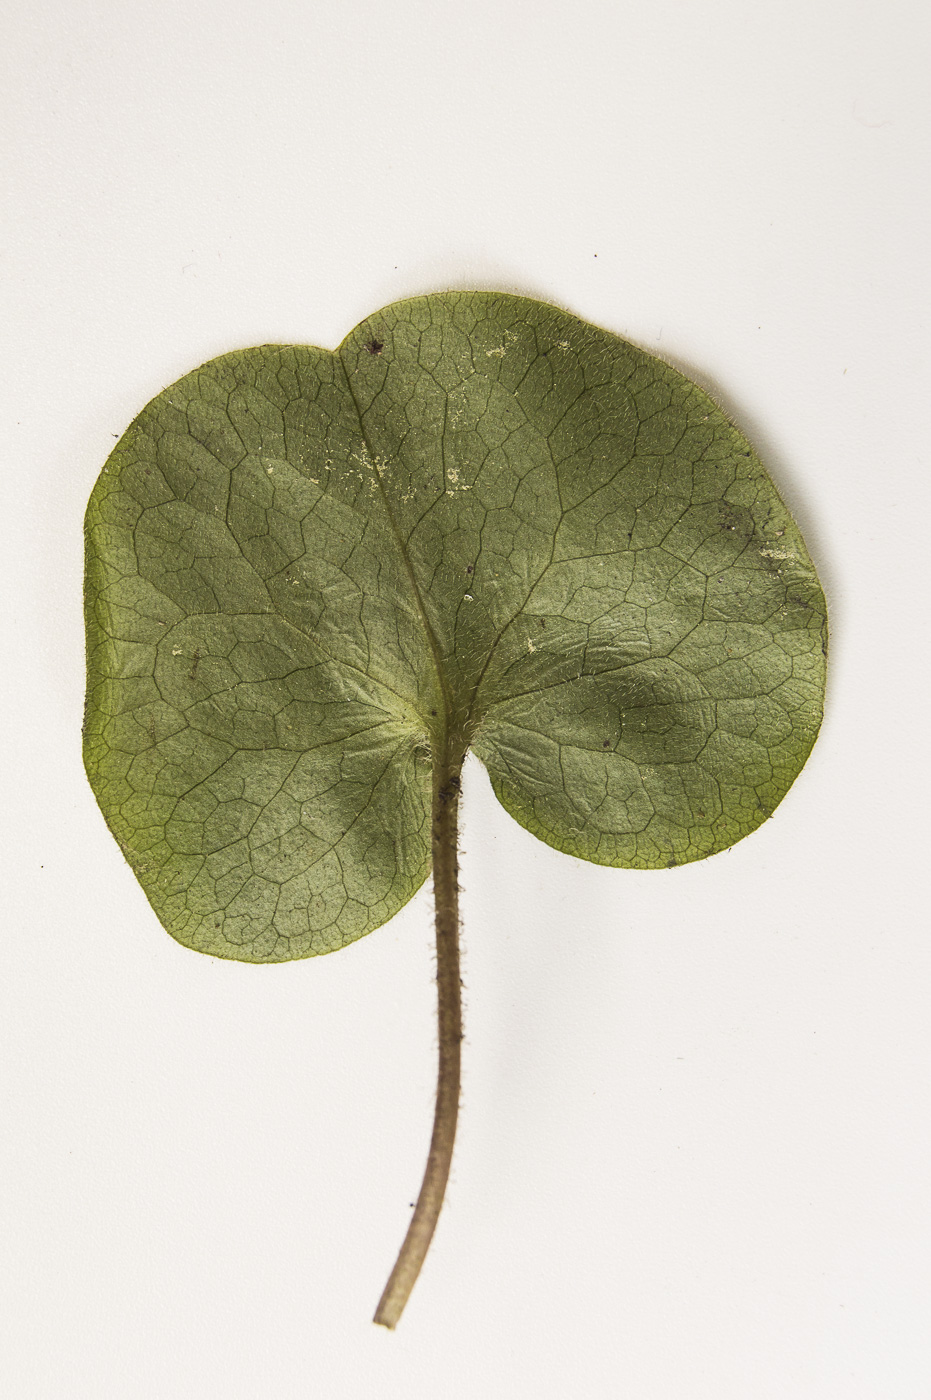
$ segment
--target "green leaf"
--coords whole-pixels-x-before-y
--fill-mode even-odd
[[[448,293],[397,303],[360,325],[335,353],[302,346],[265,346],[216,358],[153,399],[120,441],[97,483],[87,513],[88,708],[85,735],[86,768],[106,819],[165,928],[183,944],[219,956],[266,963],[331,951],[373,930],[408,901],[430,871],[431,756],[445,745],[478,754],[504,807],[525,827],[558,849],[607,865],[655,869],[702,858],[732,845],[770,816],[805,762],[820,724],[824,679],[825,601],[798,530],[750,445],[711,399],[676,370],[621,339],[540,302],[489,293]]]

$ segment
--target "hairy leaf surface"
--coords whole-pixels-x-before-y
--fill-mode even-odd
[[[214,359],[152,400],[118,444],[96,486],[87,513],[88,712],[85,733],[86,768],[106,818],[166,929],[190,948],[247,961],[277,961],[331,951],[381,925],[411,897],[430,871],[431,751],[454,733],[485,763],[499,799],[521,824],[558,849],[607,865],[655,869],[701,858],[731,846],[769,817],[805,762],[820,724],[824,679],[825,599],[797,528],[748,442],[706,394],[677,371],[621,339],[540,302],[488,293],[445,293],[391,305],[358,327],[335,353],[303,346],[263,346]]]

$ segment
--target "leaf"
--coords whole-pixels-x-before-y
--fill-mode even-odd
[[[805,762],[819,727],[824,683],[825,600],[799,532],[749,443],[705,393],[672,368],[617,337],[539,302],[487,293],[444,293],[391,305],[358,327],[335,353],[302,346],[267,346],[220,356],[155,397],[119,442],[96,486],[87,513],[88,706],[85,736],[86,769],[106,818],[165,928],[184,945],[219,956],[263,963],[330,952],[381,925],[413,895],[430,871],[431,756],[443,745],[471,749],[487,767],[498,799],[522,825],[556,848],[607,865],[655,869],[702,858],[732,845],[770,816]]]

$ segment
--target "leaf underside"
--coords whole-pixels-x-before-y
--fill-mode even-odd
[[[492,293],[446,293],[393,304],[355,329],[336,353],[305,346],[265,346],[221,356],[180,380],[147,405],[112,452],[87,510],[88,699],[84,761],[105,817],[165,928],[184,945],[218,956],[265,963],[329,952],[380,926],[411,898],[430,871],[431,752],[454,735],[484,762],[498,798],[519,823],[557,849],[606,865],[655,869],[703,858],[745,837],[772,813],[807,759],[821,720],[826,605],[803,540],[752,448],[707,394],[660,360],[547,304]]]

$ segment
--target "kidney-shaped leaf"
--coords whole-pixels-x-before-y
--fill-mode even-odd
[[[190,948],[247,961],[279,961],[333,950],[381,925],[412,896],[430,870],[431,755],[440,745],[472,749],[486,766],[499,799],[521,824],[556,848],[607,865],[653,869],[698,859],[730,846],[769,817],[803,765],[819,727],[824,681],[825,600],[799,532],[749,443],[707,395],[677,371],[621,339],[540,302],[488,293],[445,293],[393,304],[356,328],[336,353],[303,346],[263,346],[214,359],[152,400],[118,444],[97,484],[87,513],[88,710],[85,737],[87,771],[108,822],[166,929]]]

